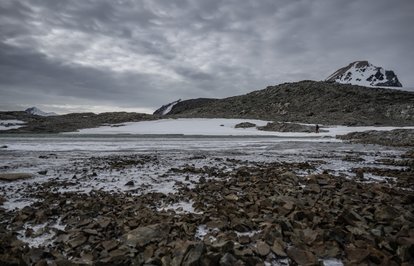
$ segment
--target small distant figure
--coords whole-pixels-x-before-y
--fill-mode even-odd
[[[319,126],[317,123],[315,127],[315,132],[318,133],[319,133]]]

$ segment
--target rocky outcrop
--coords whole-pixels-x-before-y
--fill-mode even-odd
[[[248,122],[241,122],[243,123],[239,123],[235,125],[235,128],[249,128],[256,127],[256,124]]]
[[[288,132],[302,132],[309,133],[316,132],[316,125],[314,126],[304,125],[292,123],[268,123],[267,125],[262,127],[258,127],[259,130],[267,131]],[[326,130],[322,130],[320,128],[318,132],[327,132]]]
[[[167,115],[171,112],[172,108],[182,100],[180,98],[179,100],[172,102],[168,104],[164,105],[158,109],[152,114],[156,115],[161,115],[159,116]]]
[[[354,132],[344,135],[337,136],[337,138],[350,141],[352,142],[370,144],[375,144],[391,146],[410,146],[414,147],[414,129],[398,129],[390,131],[378,131]]]
[[[214,102],[218,100],[217,99],[207,98],[198,98],[196,99],[191,99],[182,101],[180,100],[171,103],[163,106],[155,111],[153,114],[156,115],[170,115],[179,114],[186,111],[186,110],[190,110],[196,108],[202,107],[209,104]]]
[[[27,109],[26,108],[25,112],[32,115],[41,116],[56,116],[59,115],[53,112],[45,112],[36,107],[31,107]]]

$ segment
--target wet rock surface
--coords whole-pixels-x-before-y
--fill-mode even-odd
[[[77,170],[71,173],[74,177],[63,182],[52,179],[31,187],[28,193],[37,200],[30,205],[20,209],[9,210],[0,208],[0,265],[213,265],[255,265],[283,263],[294,265],[316,265],[323,259],[336,258],[346,264],[385,265],[413,264],[414,232],[413,151],[408,151],[401,156],[382,161],[391,168],[379,170],[372,167],[354,168],[356,175],[336,176],[326,171],[319,173],[313,172],[319,162],[243,162],[232,159],[211,158],[212,162],[218,161],[227,163],[227,168],[213,165],[201,167],[189,164],[174,166],[166,173],[183,178],[177,180],[175,193],[146,192],[136,193],[142,184],[137,183],[123,193],[93,189],[85,193],[58,190],[65,184],[76,183],[84,179],[99,179],[105,171],[121,171],[126,176],[123,184],[129,182],[128,170],[156,166],[162,160],[158,156],[148,155],[110,156],[90,157],[85,166],[75,164]],[[389,181],[373,182],[368,178],[373,173],[389,177]],[[186,211],[182,208],[164,208],[184,201],[190,204],[192,209]],[[357,158],[360,154],[350,154],[350,158]],[[204,155],[192,159],[208,157]]]

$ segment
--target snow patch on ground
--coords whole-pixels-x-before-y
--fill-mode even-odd
[[[0,120],[0,130],[5,130],[16,129],[22,127],[25,123],[24,121],[18,120]]]
[[[23,225],[23,229],[18,232],[17,238],[23,242],[27,243],[30,247],[35,248],[42,246],[46,246],[49,244],[53,243],[53,239],[55,238],[56,234],[55,230],[63,231],[65,227],[61,222],[61,218],[59,218],[55,224],[50,224],[46,223],[35,225],[31,225],[27,223]],[[29,236],[26,236],[26,231],[30,229],[33,233]]]
[[[262,126],[266,125],[268,121],[256,120],[234,119],[190,119],[165,119],[152,121],[130,122],[122,124],[125,126],[113,127],[107,126],[96,128],[82,129],[74,133],[81,134],[129,134],[152,135],[166,135],[170,134],[189,135],[271,135],[266,132],[258,130],[254,128],[234,128],[237,123],[248,122],[256,124],[258,126]]]
[[[241,232],[235,231],[235,233],[236,233],[238,237],[244,236],[253,237],[255,235],[260,233],[262,231],[258,230],[251,230],[253,231],[245,232]]]
[[[5,209],[11,211],[17,209],[21,209],[34,203],[35,201],[34,199],[16,198],[12,198],[10,199],[5,201],[2,206]]]
[[[330,258],[326,259],[322,259],[321,261],[321,265],[326,266],[342,266],[344,265],[342,261],[338,259],[334,258]]]
[[[198,240],[203,240],[206,235],[212,233],[221,231],[217,228],[209,228],[204,224],[197,226],[195,237]]]
[[[185,213],[189,213],[202,214],[202,212],[196,212],[193,206],[194,202],[192,201],[187,201],[189,202],[184,201],[180,201],[182,202],[179,202],[169,205],[158,208],[156,209],[159,211],[173,210],[177,213],[180,214]]]
[[[164,119],[152,121],[131,122],[115,125],[117,126],[104,126],[96,128],[82,129],[77,132],[63,134],[123,134],[146,135],[191,135],[214,136],[268,136],[298,138],[310,137],[317,138],[328,137],[332,138],[337,135],[341,135],[353,132],[360,132],[372,130],[385,131],[402,128],[410,129],[414,129],[414,127],[377,127],[373,126],[359,127],[337,126],[321,126],[321,128],[329,132],[317,133],[287,132],[262,131],[255,128],[234,128],[237,123],[248,122],[256,124],[256,126],[264,126],[270,121],[242,119],[196,119],[190,118],[188,119]]]

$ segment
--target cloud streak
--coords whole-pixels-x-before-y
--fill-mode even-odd
[[[365,0],[337,1],[319,0],[213,1],[180,0],[166,1],[88,0],[80,1],[28,0],[24,1],[6,0],[0,2],[0,109],[21,109],[25,106],[37,105],[45,107],[49,111],[73,111],[77,108],[82,111],[127,110],[149,111],[177,98],[214,97],[225,97],[244,93],[278,83],[308,79],[321,80],[340,67],[356,60],[368,60],[372,63],[395,71],[404,85],[414,87],[414,79],[411,74],[414,64],[412,48],[414,44],[413,20],[414,6],[410,0]]]

